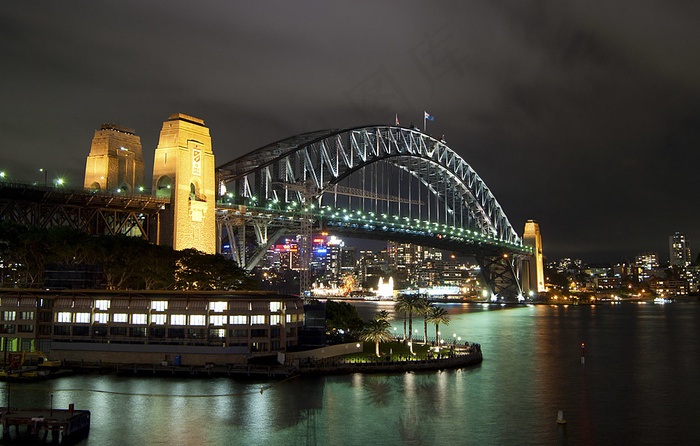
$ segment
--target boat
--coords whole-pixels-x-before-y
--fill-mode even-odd
[[[0,370],[0,380],[5,381],[25,381],[42,380],[60,374],[65,374],[66,370],[60,370],[61,362],[49,360],[45,354],[39,351],[28,352],[23,351],[21,352],[12,352],[8,353],[9,364],[2,370]]]

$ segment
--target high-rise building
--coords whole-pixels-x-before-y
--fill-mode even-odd
[[[640,254],[635,257],[635,272],[639,281],[644,281],[649,279],[654,276],[654,272],[659,268],[659,258],[657,252],[648,252]]]
[[[675,267],[684,268],[690,265],[692,261],[689,242],[683,233],[677,232],[675,234],[669,237],[669,243],[670,263],[671,267]]]

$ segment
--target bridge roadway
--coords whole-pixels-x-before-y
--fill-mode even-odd
[[[514,243],[500,240],[489,234],[485,234],[449,225],[409,218],[356,210],[338,209],[327,206],[319,208],[313,206],[310,216],[317,227],[318,232],[329,231],[335,234],[359,238],[391,240],[422,245],[470,255],[479,254],[488,255],[513,254],[532,255],[532,248],[521,243]],[[225,204],[221,202],[217,202],[217,221],[234,221],[240,224],[241,220],[264,223],[271,227],[287,229],[290,234],[297,235],[301,221],[304,217],[297,202],[283,203],[270,201],[266,204],[251,206]],[[268,246],[276,240],[268,240]]]

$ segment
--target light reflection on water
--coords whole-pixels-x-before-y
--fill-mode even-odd
[[[11,405],[48,408],[52,391],[55,407],[65,408],[70,403],[93,412],[90,436],[79,444],[93,445],[152,444],[322,444],[327,445],[390,444],[700,444],[700,435],[690,420],[699,419],[700,375],[700,306],[692,304],[559,307],[541,306],[508,307],[453,304],[445,306],[453,321],[441,331],[482,345],[485,357],[483,364],[468,369],[426,373],[313,377],[267,382],[236,381],[224,378],[138,377],[106,375],[73,376],[36,384],[12,384]],[[385,304],[365,303],[357,304],[362,315],[369,318],[380,308],[394,310]],[[563,409],[568,423],[564,428],[555,423],[557,411]],[[582,341],[586,343],[586,365],[580,363]],[[422,318],[413,322],[422,335]],[[0,398],[6,402],[6,388],[1,389]],[[397,331],[403,329],[402,321],[396,318]],[[117,393],[101,393],[88,390],[103,390]]]

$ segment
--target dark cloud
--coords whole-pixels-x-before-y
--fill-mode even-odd
[[[687,1],[588,1],[346,2],[183,2],[159,2],[17,2],[5,6],[0,22],[0,58],[2,166],[18,178],[38,180],[38,168],[46,166],[80,184],[93,130],[106,121],[134,127],[142,138],[148,170],[162,121],[175,111],[204,118],[211,131],[219,165],[277,139],[316,129],[392,122],[396,113],[404,125],[421,123],[423,109],[437,116],[428,131],[445,138],[485,180],[518,230],[529,217],[540,221],[548,257],[579,256],[589,260],[613,260],[651,249],[667,255],[667,236],[679,229],[700,245],[700,216],[694,198],[700,182],[695,174],[700,136],[700,39],[695,22],[700,15],[700,4]]]

